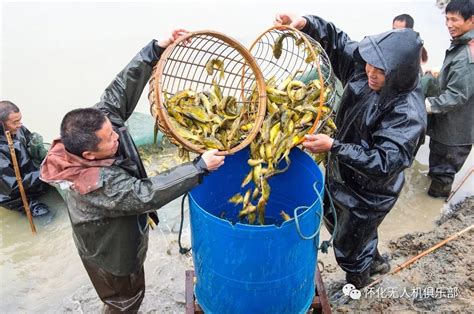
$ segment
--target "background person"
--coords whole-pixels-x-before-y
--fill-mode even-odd
[[[463,166],[471,150],[474,139],[474,22],[473,14],[474,10],[474,0],[452,0],[445,9],[446,17],[446,25],[452,38],[451,45],[447,51],[442,68],[437,79],[437,86],[438,94],[434,95],[428,92],[425,102],[428,115],[428,129],[427,133],[430,137],[429,174],[432,180],[427,194],[434,197],[441,197],[445,198],[450,195],[455,175]]]
[[[37,133],[31,133],[26,127],[22,125],[22,115],[18,107],[12,101],[4,100],[0,102],[0,206],[16,211],[25,212],[14,170],[12,158],[5,133],[5,130],[10,131],[21,175],[23,185],[29,202],[29,206],[33,217],[35,217],[47,214],[49,210],[48,206],[42,203],[37,198],[45,192],[49,186],[39,179],[39,166],[46,154],[46,150],[43,144],[43,138]]]
[[[414,29],[414,19],[408,14],[400,14],[395,17],[392,22],[392,28],[394,29],[407,28]]]
[[[400,29],[405,28],[414,29],[414,19],[408,14],[400,14],[393,19],[392,25],[392,29]],[[421,52],[421,59],[420,63],[422,68],[422,75],[424,72],[424,68],[425,68],[428,61],[428,55],[427,51],[423,45]]]

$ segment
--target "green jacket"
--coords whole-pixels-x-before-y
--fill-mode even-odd
[[[428,127],[427,134],[434,140],[447,145],[468,145],[474,143],[474,35],[474,29],[453,40],[449,49],[447,50],[444,62],[438,78],[439,90],[439,95],[435,97],[428,97],[427,100],[429,102],[432,113],[428,115]]]
[[[43,163],[41,170],[41,179],[64,188],[69,215],[72,225],[74,241],[82,259],[115,275],[122,276],[138,271],[144,263],[148,245],[148,214],[183,194],[199,184],[205,171],[201,159],[194,163],[186,163],[152,178],[139,178],[136,171],[137,165],[125,156],[119,155],[112,159],[89,161],[67,152],[60,140],[56,140]],[[95,107],[106,112],[115,129],[122,127],[135,108],[152,71],[152,67],[158,60],[162,50],[155,45],[156,41],[152,41],[120,72],[105,91],[99,103]],[[123,141],[119,139],[121,146]]]

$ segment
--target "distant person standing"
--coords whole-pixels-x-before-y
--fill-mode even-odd
[[[27,196],[29,200],[29,206],[33,217],[44,215],[49,212],[48,206],[38,201],[37,197],[44,193],[49,186],[39,179],[39,166],[46,154],[46,150],[43,145],[43,140],[40,134],[30,132],[26,127],[22,125],[22,115],[19,108],[9,100],[4,100],[0,102],[0,206],[13,210],[24,212],[25,210],[23,206],[8,143],[5,132],[6,130],[10,132],[18,163],[22,181]]]
[[[405,28],[414,29],[414,21],[413,17],[408,14],[400,14],[395,17],[392,22],[392,29],[400,29]],[[422,46],[421,57],[421,65],[423,66],[427,63],[428,59],[428,57],[427,50],[423,47]]]
[[[408,14],[403,14],[396,16],[393,20],[392,25],[392,29],[396,29],[407,28],[413,29],[414,27],[414,19]]]
[[[428,129],[427,133],[430,137],[429,175],[432,180],[428,193],[432,197],[449,197],[455,175],[463,166],[471,150],[474,137],[474,24],[474,0],[452,0],[445,9],[446,17],[446,25],[452,38],[451,45],[448,49],[438,79],[439,95],[426,98],[425,103],[428,116]]]

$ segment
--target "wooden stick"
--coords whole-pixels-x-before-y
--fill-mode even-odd
[[[369,288],[373,286],[384,278],[388,276],[392,275],[396,273],[402,269],[413,263],[422,257],[434,251],[448,242],[454,239],[455,239],[464,233],[474,228],[474,224],[454,234],[430,248],[421,253],[405,262],[390,272],[379,277],[367,286],[366,285],[365,289]]]
[[[458,186],[451,192],[449,196],[445,201],[445,202],[449,202],[450,200],[454,195],[460,188],[468,178],[474,171],[474,167],[471,167],[470,171],[468,172]]]
[[[10,151],[15,174],[23,204],[29,221],[31,229],[33,234],[36,234],[36,230],[31,213],[27,197],[24,189],[18,164],[12,138],[10,132],[5,130],[5,133]]]

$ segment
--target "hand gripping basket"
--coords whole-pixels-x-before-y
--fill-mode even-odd
[[[155,68],[149,83],[150,87],[149,97],[152,115],[156,118],[160,129],[173,143],[193,152],[201,153],[208,149],[177,133],[176,124],[172,123],[167,106],[167,99],[180,92],[187,90],[206,93],[218,86],[223,96],[233,97],[240,108],[244,108],[245,121],[252,121],[247,130],[239,130],[241,141],[221,152],[225,155],[234,153],[248,145],[258,133],[265,115],[266,98],[264,78],[255,61],[247,49],[232,38],[218,32],[205,30],[189,33],[176,41],[165,50]],[[211,60],[219,60],[220,68],[215,69],[211,75],[206,67]],[[207,124],[212,126],[212,121]]]
[[[287,79],[290,75],[294,75],[294,80],[304,81],[306,83],[317,80],[321,90],[320,94],[313,103],[318,112],[314,120],[312,127],[308,130],[307,134],[320,132],[332,114],[335,103],[336,92],[335,91],[335,77],[333,74],[331,64],[326,53],[319,43],[307,35],[292,27],[288,26],[276,26],[270,28],[264,32],[255,40],[250,48],[250,52],[256,61],[267,83],[271,80],[275,81],[277,85]],[[280,51],[275,52],[275,46],[278,41],[281,47]],[[323,116],[323,109],[327,109],[326,110]],[[296,144],[300,144],[303,139]],[[267,89],[267,97],[269,93]]]

